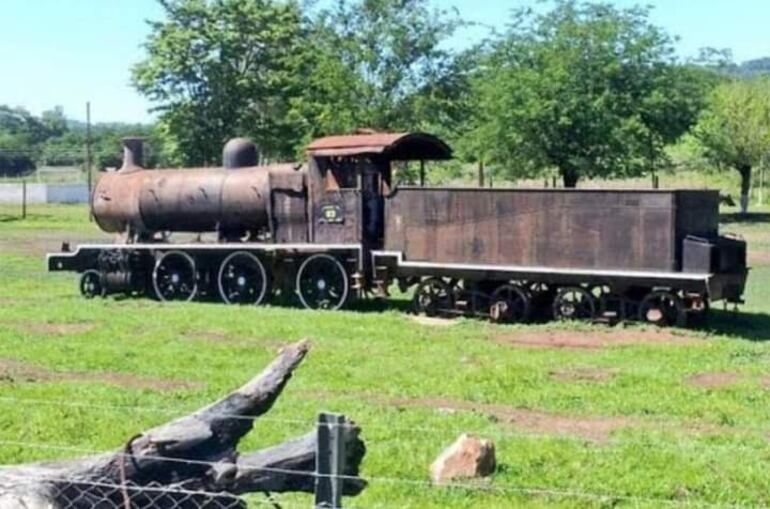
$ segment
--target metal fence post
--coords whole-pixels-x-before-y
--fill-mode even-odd
[[[337,414],[322,413],[318,415],[317,428],[316,472],[315,491],[315,509],[337,509],[342,507],[342,489],[343,479],[339,476],[344,474],[345,445],[343,436],[345,421],[345,416]]]
[[[27,201],[27,190],[26,179],[22,179],[22,219],[26,219]]]

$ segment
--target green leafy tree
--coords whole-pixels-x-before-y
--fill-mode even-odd
[[[309,23],[312,51],[305,93],[294,102],[296,115],[308,126],[307,136],[351,131],[359,126],[382,130],[439,129],[452,123],[459,115],[455,107],[464,71],[453,53],[447,49],[447,42],[460,24],[456,14],[448,10],[431,8],[429,0],[338,0],[330,9],[324,10]]]
[[[306,51],[299,8],[296,2],[265,0],[159,0],[165,11],[165,20],[151,23],[151,32],[145,45],[148,56],[133,67],[133,83],[140,92],[154,101],[160,114],[158,131],[164,139],[169,155],[174,162],[187,165],[212,163],[219,160],[223,143],[229,138],[239,135],[251,136],[265,157],[278,158],[291,153],[301,127],[291,122],[288,103],[301,92],[301,55]]]
[[[13,176],[23,175],[35,169],[37,161],[40,157],[42,144],[50,134],[43,123],[24,109],[0,105],[0,175]]]
[[[513,177],[537,175],[550,168],[556,168],[567,187],[574,187],[580,178],[635,176],[652,169],[665,157],[663,148],[684,133],[696,121],[708,83],[695,68],[675,65],[671,37],[649,22],[649,11],[643,8],[619,9],[609,5],[565,0],[557,3],[553,10],[543,14],[524,9],[516,12],[510,30],[493,41],[473,79],[477,110],[468,127],[466,145],[483,159],[508,166]]]
[[[745,213],[748,209],[752,170],[770,153],[770,78],[758,78],[750,80],[737,80],[722,84],[715,88],[709,98],[708,104],[694,130],[694,134],[703,148],[705,155],[717,165],[733,168],[741,175],[741,209]]]

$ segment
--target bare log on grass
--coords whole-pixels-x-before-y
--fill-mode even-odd
[[[24,507],[30,508],[159,507],[177,508],[210,506],[217,507],[245,507],[239,495],[254,492],[314,491],[317,437],[315,431],[264,450],[240,454],[237,450],[238,443],[252,428],[254,419],[268,412],[308,350],[306,341],[287,346],[257,377],[218,401],[195,412],[144,432],[128,440],[121,450],[87,458],[49,463],[30,464],[0,468],[0,509]],[[359,494],[366,484],[356,478],[365,450],[357,425],[349,424],[343,430],[347,459],[343,490],[348,495]]]

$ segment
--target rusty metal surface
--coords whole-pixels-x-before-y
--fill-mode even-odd
[[[267,227],[271,174],[302,174],[303,170],[297,171],[292,163],[227,170],[220,168],[149,170],[133,167],[129,171],[107,172],[102,175],[94,190],[93,213],[98,225],[106,232],[126,232],[129,227],[136,232],[170,231],[187,232],[213,231],[220,228],[252,230]]]
[[[388,198],[386,208],[387,223],[385,250],[404,252],[406,259],[448,263],[470,263],[633,270],[637,269],[670,271],[678,270],[678,239],[689,234],[701,234],[716,226],[716,213],[711,204],[716,193],[707,191],[690,192],[685,196],[676,191],[581,191],[402,188]],[[677,203],[679,199],[701,204],[698,220],[693,219],[694,214],[682,215]]]
[[[235,138],[228,141],[224,146],[222,158],[224,168],[232,169],[256,166],[258,156],[256,146],[249,138]]]
[[[450,147],[437,137],[424,133],[373,133],[369,134],[360,134],[333,136],[317,139],[307,146],[308,155],[318,157],[325,157],[365,155],[376,155],[381,154],[392,160],[418,159],[450,159],[452,155]]]
[[[362,193],[356,189],[343,189],[326,192],[314,205],[313,210],[315,241],[322,243],[357,243],[362,241],[361,205]],[[330,218],[326,211],[335,210],[334,217]]]

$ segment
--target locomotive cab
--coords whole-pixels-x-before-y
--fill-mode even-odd
[[[397,161],[419,161],[451,159],[451,149],[437,137],[422,133],[379,133],[367,132],[362,134],[322,138],[309,145],[308,183],[312,206],[311,219],[311,238],[318,243],[360,243],[367,250],[383,248],[384,243],[385,219],[384,201],[393,188],[393,163]]]

